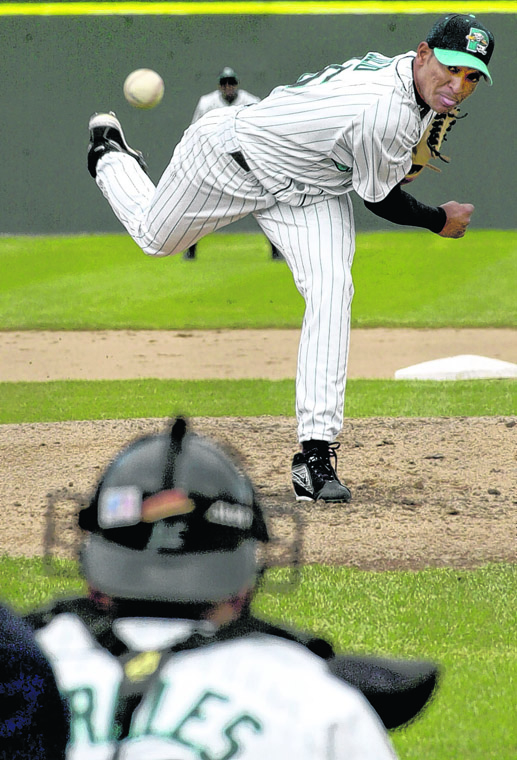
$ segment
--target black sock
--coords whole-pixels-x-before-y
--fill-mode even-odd
[[[315,451],[319,454],[323,456],[328,455],[329,447],[329,443],[326,441],[312,439],[310,440],[302,442],[302,449],[304,453],[308,453],[310,451]]]

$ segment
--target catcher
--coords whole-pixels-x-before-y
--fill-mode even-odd
[[[90,589],[89,597],[59,601],[50,608],[27,616],[40,644],[54,666],[60,688],[68,698],[72,715],[68,758],[75,760],[95,758],[127,760],[221,760],[236,757],[246,760],[329,760],[392,760],[395,756],[387,730],[413,718],[427,702],[436,685],[437,669],[432,663],[392,662],[375,658],[337,656],[326,641],[276,626],[254,617],[249,610],[260,575],[257,548],[269,542],[269,529],[250,480],[227,454],[207,439],[189,431],[181,417],[162,433],[139,439],[122,450],[105,471],[90,502],[79,514],[79,526],[86,532],[81,552],[82,569]]]

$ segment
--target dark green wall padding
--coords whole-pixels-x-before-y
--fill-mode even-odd
[[[2,116],[1,133],[0,234],[66,234],[123,231],[86,169],[87,125],[90,114],[98,110],[114,110],[121,118],[129,143],[144,151],[153,179],[157,181],[190,119],[199,96],[215,88],[219,70],[229,64],[240,74],[241,86],[263,98],[277,84],[295,81],[299,75],[374,49],[389,55],[417,48],[436,15],[346,15],[154,16],[0,16]],[[515,120],[514,84],[517,79],[517,14],[490,14],[482,17],[496,36],[496,48],[491,65],[494,87],[482,83],[463,109],[469,116],[457,124],[443,150],[453,158],[440,175],[428,171],[410,190],[424,202],[438,204],[452,199],[475,203],[472,227],[510,229],[515,227],[513,192],[517,147],[512,133]],[[163,102],[151,112],[130,108],[122,96],[122,83],[129,72],[142,66],[159,70],[167,85]],[[354,196],[358,229],[390,229],[390,225],[368,213]],[[240,231],[259,229],[253,218],[232,226]]]

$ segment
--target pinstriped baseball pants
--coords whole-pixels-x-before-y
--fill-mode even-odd
[[[296,409],[299,442],[313,438],[332,442],[342,429],[350,328],[350,311],[353,294],[351,271],[355,238],[352,208],[349,195],[330,197],[308,206],[296,207],[277,202],[250,173],[240,167],[206,126],[206,120],[190,127],[177,147],[170,163],[156,187],[131,156],[111,151],[101,158],[97,167],[97,183],[121,223],[146,254],[153,256],[164,256],[183,251],[202,237],[252,213],[269,240],[283,252],[297,288],[306,302],[299,347],[296,384]]]

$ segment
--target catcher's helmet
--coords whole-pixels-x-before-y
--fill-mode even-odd
[[[188,432],[184,419],[178,418],[168,433],[140,438],[120,452],[106,470],[88,507],[79,512],[79,526],[89,532],[81,552],[82,571],[92,586],[113,598],[188,603],[216,602],[232,596],[254,580],[258,570],[256,555],[257,541],[268,542],[267,528],[250,480],[218,446],[202,436]]]

